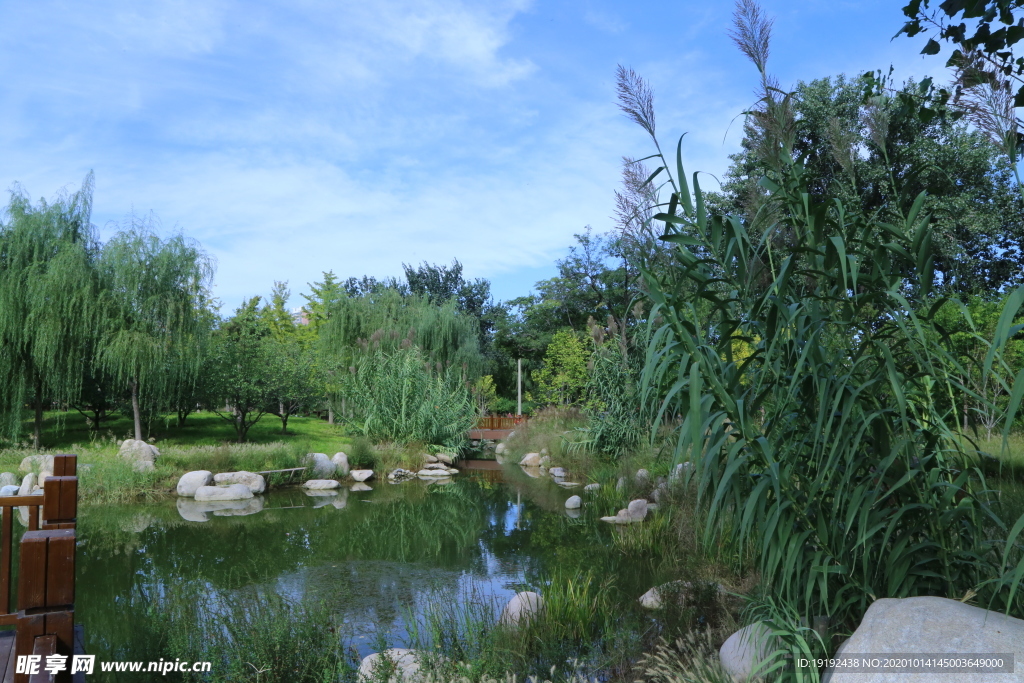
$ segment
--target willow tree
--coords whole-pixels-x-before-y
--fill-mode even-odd
[[[23,189],[12,192],[5,219],[0,221],[0,383],[0,416],[7,436],[15,440],[20,432],[23,406],[30,402],[34,409],[33,446],[40,447],[43,410],[46,399],[60,403],[74,402],[81,388],[83,364],[88,362],[96,309],[96,276],[93,266],[98,244],[90,220],[94,177],[90,171],[78,192],[61,194],[51,204],[42,199],[35,207]]]
[[[403,348],[417,347],[424,361],[430,363],[437,372],[454,372],[462,381],[473,382],[481,373],[484,360],[479,347],[479,322],[475,316],[459,311],[457,301],[451,300],[441,303],[433,303],[424,295],[405,295],[393,288],[381,288],[358,296],[341,296],[330,304],[319,335],[320,353],[325,367],[341,368],[334,382],[339,391],[331,400],[344,399],[355,390],[351,385],[352,373],[364,358],[382,352],[385,356]]]
[[[133,217],[128,226],[105,244],[98,263],[102,287],[103,324],[99,353],[100,363],[130,395],[134,422],[134,439],[142,439],[140,396],[144,395],[151,404],[170,393],[174,382],[194,381],[201,360],[198,356],[179,352],[196,346],[196,338],[208,333],[209,317],[204,309],[213,272],[212,261],[197,244],[180,235],[162,241],[152,230],[151,222]],[[173,365],[176,369],[172,374],[166,370]]]

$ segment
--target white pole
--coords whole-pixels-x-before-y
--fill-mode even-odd
[[[522,416],[522,376],[521,359],[517,359],[517,416]]]

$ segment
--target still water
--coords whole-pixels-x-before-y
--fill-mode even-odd
[[[145,630],[140,628],[151,606],[144,596],[160,595],[178,585],[201,586],[212,595],[261,588],[295,599],[310,597],[325,600],[353,637],[351,644],[362,656],[375,650],[383,635],[392,646],[404,645],[406,620],[422,612],[428,601],[465,599],[470,593],[492,599],[500,606],[518,590],[543,591],[544,580],[556,571],[564,574],[590,570],[598,576],[613,575],[622,598],[634,600],[657,578],[651,566],[612,549],[611,536],[618,531],[597,518],[615,511],[587,504],[578,517],[570,517],[563,504],[570,495],[583,494],[582,487],[566,490],[548,479],[531,478],[516,466],[493,470],[465,470],[446,485],[415,480],[395,485],[375,478],[371,491],[354,492],[343,488],[335,496],[311,496],[296,488],[274,489],[244,508],[201,513],[173,498],[153,504],[125,506],[84,506],[80,509],[76,621],[85,625],[86,650],[101,660],[143,658]]]

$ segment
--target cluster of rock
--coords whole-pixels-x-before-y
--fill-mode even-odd
[[[155,446],[141,440],[127,439],[120,443],[118,457],[130,463],[135,470],[142,472],[153,471],[155,468],[155,463],[160,454],[159,449]]]
[[[649,502],[645,499],[637,499],[630,502],[627,507],[618,511],[616,515],[601,517],[601,521],[617,524],[630,524],[642,521],[646,516],[650,507]]]
[[[45,480],[53,475],[54,456],[41,454],[25,457],[20,464],[19,469],[22,474],[20,482],[18,475],[8,472],[0,473],[0,496],[13,496],[42,495]]]

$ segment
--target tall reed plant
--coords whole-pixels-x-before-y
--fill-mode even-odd
[[[786,121],[776,122],[777,174],[761,180],[766,214],[752,220],[710,212],[695,174],[690,186],[684,176],[680,138],[674,165],[658,152],[670,197],[658,215],[673,264],[667,271],[644,273],[653,306],[649,319],[652,331],[643,377],[644,395],[659,406],[661,419],[676,419],[675,459],[694,463],[693,475],[706,515],[704,540],[711,544],[730,537],[742,547],[755,548],[767,600],[757,612],[781,635],[784,649],[801,656],[833,649],[834,641],[819,641],[805,624],[825,615],[838,634],[854,629],[870,603],[877,598],[934,595],[976,600],[980,604],[1024,617],[1021,583],[1024,560],[1018,541],[1024,518],[1009,529],[970,454],[952,396],[970,395],[977,403],[987,399],[959,381],[965,374],[935,317],[942,308],[965,309],[933,292],[932,231],[920,195],[901,223],[884,223],[849,207],[815,186],[785,141]],[[1021,330],[1011,324],[1024,299],[1023,288],[1008,297],[993,339],[986,340],[982,369],[998,381],[1008,370],[1000,354],[1004,341]],[[627,75],[620,81],[625,109],[655,137],[650,95]],[[773,665],[777,673],[806,680],[818,673],[788,670],[779,658]],[[766,87],[771,103],[760,114],[769,117],[788,108]],[[1009,410],[1011,418],[1024,390],[1019,376]]]

